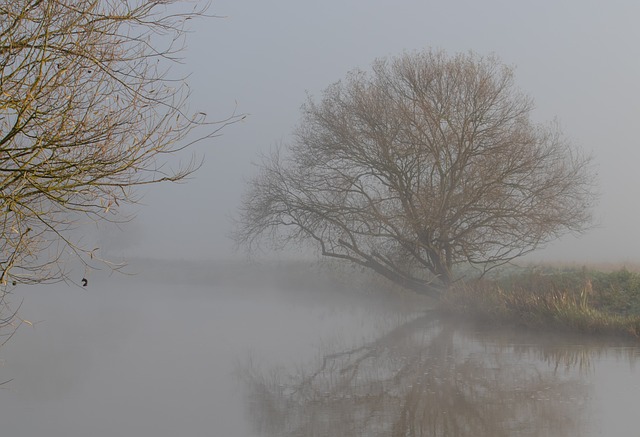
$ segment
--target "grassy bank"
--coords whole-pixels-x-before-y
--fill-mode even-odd
[[[608,272],[584,268],[575,269],[536,268],[525,271],[503,275],[495,279],[456,284],[442,299],[439,307],[443,312],[484,322],[516,325],[534,329],[546,329],[576,331],[592,334],[622,336],[640,339],[640,274],[624,269]]]

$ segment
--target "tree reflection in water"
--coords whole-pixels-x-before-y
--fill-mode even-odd
[[[568,348],[525,341],[516,346],[514,338],[502,341],[499,337],[459,329],[455,323],[422,317],[397,327],[376,340],[349,350],[325,354],[316,363],[294,375],[279,371],[266,372],[249,363],[240,372],[247,389],[248,412],[259,434],[270,436],[561,436],[583,435],[590,425],[589,384],[580,376],[590,371],[590,355],[597,347],[577,346]]]

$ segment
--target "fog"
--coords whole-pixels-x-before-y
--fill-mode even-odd
[[[228,237],[245,183],[255,172],[260,153],[287,141],[308,93],[315,96],[355,67],[366,69],[375,58],[431,47],[453,52],[493,53],[516,68],[516,83],[536,101],[535,121],[558,120],[573,142],[595,157],[601,199],[595,211],[596,227],[582,237],[568,236],[534,253],[530,259],[545,261],[631,263],[640,261],[640,235],[637,231],[640,184],[637,116],[640,112],[639,2],[623,1],[508,2],[503,0],[443,2],[360,0],[310,3],[288,0],[274,2],[218,0],[209,11],[219,17],[193,21],[179,73],[190,74],[191,109],[221,120],[235,112],[249,114],[242,122],[226,127],[220,136],[197,146],[192,151],[205,162],[185,184],[162,184],[144,189],[140,203],[127,211],[136,217],[120,227],[92,227],[82,241],[109,258],[129,261],[128,275],[77,271],[77,280],[86,274],[90,285],[84,288],[65,283],[13,289],[10,299],[27,321],[0,350],[0,388],[1,434],[15,436],[161,436],[364,435],[413,429],[418,436],[453,430],[451,435],[627,435],[636,427],[640,380],[637,347],[549,335],[531,336],[509,331],[491,332],[428,317],[428,302],[393,291],[355,271],[328,272],[312,264],[278,265],[276,261],[246,264],[222,260],[245,259]],[[274,259],[311,258],[314,253],[289,249]],[[190,160],[189,151],[170,164]]]
[[[618,342],[506,330],[489,330],[456,321],[438,320],[428,310],[429,302],[399,291],[391,292],[369,276],[352,270],[329,269],[313,264],[211,264],[136,260],[132,266],[144,272],[132,277],[93,275],[87,288],[58,285],[15,290],[12,299],[22,300],[20,314],[34,325],[23,325],[0,351],[2,357],[0,400],[3,436],[96,436],[131,435],[142,436],[208,435],[226,437],[306,435],[403,435],[412,429],[415,435],[498,436],[567,436],[628,435],[636,426],[636,401],[640,395],[637,346]]]
[[[356,341],[367,336],[374,325],[386,323],[381,312],[401,308],[403,299],[389,301],[385,295],[362,299],[319,284],[317,274],[305,275],[306,266],[296,266],[284,272],[254,265],[249,269],[232,263],[215,266],[200,264],[143,262],[137,261],[130,267],[146,271],[133,277],[93,275],[88,288],[70,287],[63,284],[15,290],[14,296],[22,301],[21,316],[28,319],[34,326],[23,325],[1,351],[0,381],[9,380],[0,391],[3,435],[94,436],[132,435],[143,436],[197,435],[238,436],[254,435],[247,418],[236,373],[239,364],[253,356],[262,363],[296,365],[315,355],[322,341]],[[315,283],[314,287],[299,288],[309,280]]]
[[[431,47],[454,53],[472,50],[480,54],[497,54],[505,64],[516,66],[516,84],[536,101],[535,121],[545,122],[557,118],[570,139],[594,157],[599,180],[600,203],[595,211],[596,227],[581,238],[568,236],[535,253],[533,258],[557,261],[632,262],[640,259],[640,237],[636,230],[638,207],[632,200],[640,197],[640,175],[635,169],[640,156],[635,120],[640,108],[640,58],[637,45],[640,31],[634,19],[640,14],[640,3],[624,0],[608,2],[577,1],[518,3],[495,0],[480,2],[365,1],[304,3],[288,0],[271,2],[222,0],[213,2],[210,12],[221,18],[193,20],[181,71],[191,74],[189,81],[192,92],[191,108],[221,120],[234,111],[249,114],[243,122],[224,129],[222,136],[200,145],[194,151],[206,160],[202,169],[186,184],[152,187],[144,194],[135,222],[125,226],[127,248],[109,247],[114,254],[193,259],[225,259],[235,254],[228,236],[246,180],[254,173],[259,154],[288,139],[296,123],[307,92],[314,96],[355,67],[367,69],[375,58]]]

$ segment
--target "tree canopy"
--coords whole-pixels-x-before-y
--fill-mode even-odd
[[[355,70],[326,89],[319,100],[310,97],[302,109],[302,118],[289,143],[264,157],[259,174],[251,180],[242,203],[235,238],[241,244],[251,247],[265,239],[277,248],[293,243],[312,244],[325,256],[345,260],[371,269],[391,280],[417,292],[434,292],[433,285],[447,286],[457,279],[456,265],[474,266],[480,274],[525,254],[568,232],[582,232],[589,226],[594,198],[591,159],[569,143],[556,122],[539,124],[532,121],[533,101],[515,86],[513,69],[491,56],[485,57],[470,53],[453,55],[431,50],[377,60],[370,71]]]
[[[117,220],[122,205],[135,200],[135,185],[181,180],[198,167],[199,161],[195,159],[173,172],[166,166],[167,158],[195,142],[213,136],[221,127],[237,118],[214,122],[208,121],[204,113],[190,111],[188,107],[189,90],[183,77],[172,74],[171,69],[183,48],[187,20],[203,15],[208,6],[179,0],[0,0],[0,281],[36,282],[65,276],[61,257],[78,256],[87,262],[93,255],[92,248],[82,247],[72,232],[79,219]]]

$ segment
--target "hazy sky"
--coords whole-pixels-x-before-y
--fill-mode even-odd
[[[204,166],[187,184],[154,186],[146,193],[135,221],[125,226],[125,234],[112,239],[106,246],[121,254],[187,258],[222,258],[230,255],[233,245],[227,236],[246,181],[253,174],[259,153],[286,139],[296,123],[307,92],[315,96],[354,67],[367,68],[375,58],[431,47],[452,53],[471,50],[481,54],[497,54],[505,64],[516,66],[516,83],[536,101],[535,121],[549,121],[557,116],[567,136],[595,157],[599,174],[601,199],[595,214],[600,226],[578,240],[569,237],[539,252],[538,256],[553,260],[640,261],[640,233],[636,230],[640,207],[640,151],[638,135],[640,108],[640,25],[640,3],[635,0],[591,1],[582,0],[521,2],[503,0],[459,1],[375,0],[307,2],[296,0],[250,1],[215,0],[210,11],[225,18],[196,21],[189,37],[184,68],[192,73],[190,83],[193,93],[192,108],[221,118],[235,111],[251,114],[244,122],[226,128],[222,136],[194,149],[206,158]]]

